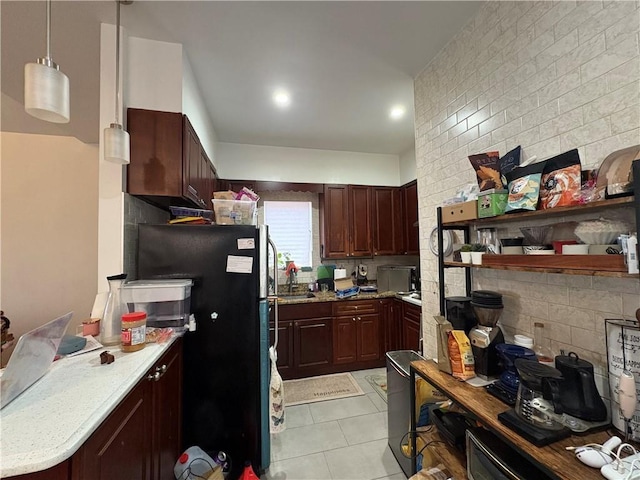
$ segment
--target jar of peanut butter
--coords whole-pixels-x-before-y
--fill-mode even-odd
[[[146,324],[147,316],[145,312],[133,312],[131,313],[123,314],[121,318],[122,322],[121,335],[121,349],[125,352],[132,352],[140,350],[146,345]]]

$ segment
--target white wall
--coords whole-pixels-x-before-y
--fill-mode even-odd
[[[415,147],[405,152],[401,155],[399,159],[400,179],[400,183],[403,185],[407,183],[416,179],[417,172],[416,165],[416,160]]]
[[[182,112],[183,104],[183,79],[182,64],[183,50],[182,45],[173,43],[156,41],[130,36],[127,40],[127,54],[125,90],[125,102],[127,107],[172,112]]]
[[[195,78],[189,61],[185,51],[183,49],[182,62],[182,113],[186,114],[197,133],[200,140],[212,163],[217,166],[216,153],[216,148],[217,140],[216,135],[211,118],[207,110],[198,85]]]
[[[24,333],[70,311],[74,311],[73,323],[68,332],[75,332],[75,327],[81,320],[89,317],[96,292],[98,221],[98,155],[97,146],[85,144],[72,137],[1,132],[1,157],[0,236],[2,243],[0,250],[0,274],[3,280],[0,304],[11,322],[11,332],[17,338]],[[7,362],[9,351],[2,354],[2,365]]]
[[[400,186],[398,155],[374,154],[308,149],[237,144],[220,142],[218,146],[218,173],[221,178],[230,179],[245,179],[275,181],[321,183],[382,185]]]
[[[575,148],[579,149],[583,168],[596,167],[613,151],[640,142],[640,108],[639,90],[640,70],[638,2],[508,2],[490,1],[417,77],[415,83],[417,172],[418,176],[423,311],[426,354],[432,356],[436,353],[435,328],[432,316],[438,313],[436,258],[429,252],[426,240],[429,228],[436,223],[436,207],[462,185],[476,180],[467,158],[469,154],[492,150],[504,153],[520,144],[526,154],[547,157]],[[632,318],[640,305],[640,283],[637,278],[613,278],[475,269],[473,273],[474,286],[499,291],[504,295],[505,309],[500,321],[508,334],[519,333],[532,334],[534,320],[545,323],[546,341],[557,354],[560,349],[570,350],[595,363],[598,372],[606,373],[604,318]],[[461,294],[463,278],[448,275],[447,294]]]

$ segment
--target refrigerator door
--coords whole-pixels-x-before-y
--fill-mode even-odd
[[[193,278],[191,309],[196,319],[196,332],[186,332],[184,340],[183,443],[185,447],[197,445],[212,456],[219,451],[225,451],[231,459],[231,478],[239,477],[245,460],[250,460],[254,468],[261,471],[269,465],[268,448],[268,418],[264,414],[268,399],[263,373],[268,363],[268,318],[259,299],[259,266],[260,246],[257,229],[253,226],[191,226],[139,225],[138,278],[144,279],[165,278]]]

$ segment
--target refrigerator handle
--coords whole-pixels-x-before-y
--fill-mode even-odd
[[[271,247],[273,251],[274,282],[274,295],[268,299],[273,300],[274,310],[274,341],[273,348],[277,356],[278,332],[278,277],[277,279],[278,255],[277,248],[275,244],[269,236],[268,238],[268,242]]]

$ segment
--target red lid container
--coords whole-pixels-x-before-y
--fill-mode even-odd
[[[123,314],[121,318],[122,322],[135,322],[146,319],[147,316],[145,312],[133,312],[131,313]]]

